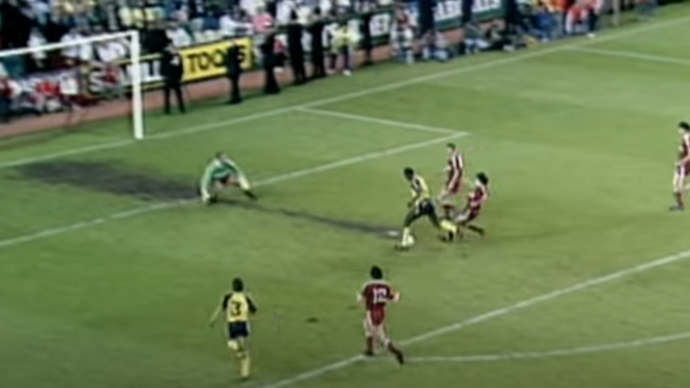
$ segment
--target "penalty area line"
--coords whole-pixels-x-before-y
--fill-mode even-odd
[[[436,356],[410,357],[406,361],[413,363],[475,363],[500,362],[518,360],[535,360],[557,358],[562,358],[575,356],[608,352],[654,346],[670,343],[690,340],[690,331],[671,335],[636,340],[625,342],[560,349],[548,351],[534,352],[513,352],[494,354],[484,354],[453,356]],[[372,362],[391,362],[391,360],[386,358],[374,358],[369,360]]]
[[[435,138],[430,140],[414,143],[361,155],[309,168],[294,171],[255,182],[254,186],[258,187],[272,185],[337,169],[424,148],[468,136],[469,132],[455,132],[454,134]],[[35,241],[41,239],[95,227],[113,221],[130,218],[162,210],[198,203],[197,199],[182,199],[177,201],[160,203],[153,205],[139,207],[105,216],[61,226],[46,229],[36,232],[7,239],[0,240],[0,249]]]

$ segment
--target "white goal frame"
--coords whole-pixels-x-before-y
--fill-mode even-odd
[[[58,50],[70,47],[83,45],[118,39],[126,39],[129,43],[129,59],[131,63],[131,85],[132,121],[134,138],[138,140],[144,139],[145,135],[142,88],[142,81],[140,65],[141,50],[140,41],[140,34],[136,29],[122,32],[109,34],[105,34],[88,37],[70,42],[63,42],[43,45],[36,47],[32,47],[4,50],[0,50],[0,58],[7,57],[28,55],[47,51]]]

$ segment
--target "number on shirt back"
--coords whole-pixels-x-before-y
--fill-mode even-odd
[[[389,293],[387,288],[385,287],[378,287],[373,289],[373,299],[374,303],[387,303],[389,300]]]
[[[238,316],[242,314],[242,304],[238,302],[231,302],[231,315],[234,316]]]

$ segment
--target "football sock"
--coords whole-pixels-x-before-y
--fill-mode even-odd
[[[399,349],[391,342],[389,342],[386,346],[389,352],[393,354],[400,365],[404,364],[404,356],[403,352]]]
[[[251,360],[249,356],[245,351],[243,356],[240,360],[240,374],[241,378],[246,379],[250,377],[251,371]]]
[[[403,244],[406,242],[411,234],[411,231],[409,227],[405,227],[407,228],[403,228],[402,235],[402,240],[401,240]]]
[[[453,223],[447,220],[444,220],[440,221],[440,228],[444,231],[449,233],[456,234],[457,232],[457,226]]]
[[[683,208],[684,206],[684,204],[683,193],[679,192],[675,192],[677,193],[674,193],[674,196],[678,207]]]
[[[367,336],[365,342],[365,355],[373,355],[374,351],[374,341],[373,337],[369,336]]]

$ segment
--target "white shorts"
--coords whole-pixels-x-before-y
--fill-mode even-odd
[[[365,334],[365,336],[374,338],[384,344],[387,344],[388,340],[386,333],[385,328],[383,324],[379,325],[374,325],[371,321],[367,315],[364,321],[363,325]]]

